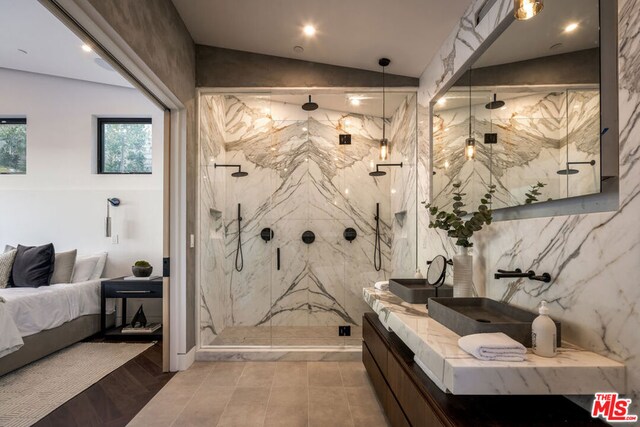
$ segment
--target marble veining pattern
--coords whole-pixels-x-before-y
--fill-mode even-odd
[[[619,5],[619,56],[620,202],[616,212],[509,221],[495,223],[475,237],[475,254],[474,276],[476,291],[480,294],[531,310],[543,299],[551,302],[551,315],[564,322],[563,337],[587,349],[625,363],[628,396],[633,400],[631,413],[640,413],[640,342],[637,331],[640,325],[640,287],[637,282],[640,253],[640,231],[635,225],[640,207],[640,125],[640,56],[640,2],[636,0],[620,0]],[[483,1],[475,0],[442,47],[440,53],[423,72],[418,94],[419,176],[419,198],[429,201],[429,150],[429,103],[479,46],[511,13],[512,1],[499,0],[475,30],[469,25]],[[420,264],[440,253],[454,254],[455,249],[450,240],[438,232],[428,229],[428,217],[423,208],[418,217],[419,237],[418,247]],[[553,279],[550,284],[520,280],[493,280],[493,272],[499,268],[512,269],[517,267],[549,272]]]
[[[602,390],[625,391],[625,368],[623,364],[566,343],[559,350],[559,354],[553,358],[540,357],[528,351],[525,362],[490,362],[477,360],[457,346],[459,336],[429,317],[425,305],[404,303],[391,293],[366,287],[362,292],[365,300],[378,315],[383,324],[399,336],[412,351],[420,365],[425,371],[443,390],[456,394],[592,394]]]
[[[368,175],[378,161],[378,142],[382,135],[382,118],[319,109],[309,115],[297,105],[273,101],[266,95],[201,95],[201,232],[203,236],[201,267],[201,345],[217,344],[216,336],[227,327],[262,327],[358,325],[367,307],[360,296],[362,288],[377,280],[388,278],[393,270],[414,271],[415,256],[404,256],[415,252],[415,198],[416,94],[407,99],[386,123],[392,144],[392,160],[404,161],[404,167],[378,179]],[[380,203],[383,269],[378,273],[373,269],[375,203]],[[241,209],[241,236],[244,264],[242,271],[235,270],[238,237],[238,204]],[[239,164],[249,175],[243,178],[230,177],[230,169],[214,168],[214,163]],[[300,241],[304,230],[312,230],[316,236],[315,242],[309,246]],[[351,146],[340,146],[336,143],[341,132],[353,135]],[[265,243],[260,237],[260,231],[267,226],[274,231],[274,240]],[[356,228],[358,238],[348,243],[342,234],[346,227]],[[280,248],[281,268],[275,269],[276,248]],[[267,336],[262,344],[276,343]],[[405,184],[413,190],[404,191]]]

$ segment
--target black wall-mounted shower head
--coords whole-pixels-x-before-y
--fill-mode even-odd
[[[314,102],[311,101],[311,95],[309,95],[308,99],[310,100],[306,103],[302,105],[302,109],[306,111],[313,111],[317,109],[318,109],[318,104]]]
[[[498,109],[504,106],[506,102],[502,101],[498,101],[497,98],[497,94],[494,93],[494,97],[492,102],[487,103],[485,106],[485,108],[491,110]]]
[[[231,176],[236,177],[244,177],[248,176],[248,172],[245,172],[241,170],[241,165],[234,165],[220,164],[214,163],[214,168],[223,167],[239,168],[238,169],[238,171],[231,174]]]
[[[386,175],[386,172],[384,171],[379,170],[379,167],[401,167],[401,169],[403,165],[402,161],[401,163],[397,163],[391,164],[392,163],[382,164],[376,164],[376,170],[369,173],[369,175],[374,177],[378,177]]]
[[[593,166],[597,163],[594,159],[590,161],[576,162],[567,162],[566,164],[566,168],[557,171],[557,174],[562,175],[574,175],[579,173],[579,170],[577,169],[570,168],[569,165],[583,164],[587,164]]]

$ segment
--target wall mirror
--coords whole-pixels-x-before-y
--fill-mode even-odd
[[[605,154],[604,136],[614,125],[603,111],[602,92],[607,85],[601,77],[601,66],[605,58],[601,54],[601,13],[599,0],[557,0],[545,2],[543,12],[526,22],[512,20],[500,35],[486,43],[460,76],[454,79],[448,90],[437,97],[432,104],[433,159],[432,204],[447,208],[452,202],[453,183],[461,182],[468,206],[477,206],[490,184],[497,186],[493,201],[493,209],[535,204],[600,193],[607,180],[613,178],[617,182],[617,134],[614,154]]]

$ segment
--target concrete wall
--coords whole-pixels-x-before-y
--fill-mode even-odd
[[[88,0],[91,4],[130,47],[180,100],[187,109],[187,235],[195,234],[196,216],[196,200],[195,196],[197,164],[197,152],[195,134],[195,47],[190,35],[172,2],[168,0],[141,1],[137,0]],[[187,352],[195,346],[195,249],[187,247],[187,276],[186,291],[187,313]]]
[[[198,87],[377,87],[381,86],[382,75],[378,72],[312,62],[208,46],[196,45],[196,83]],[[417,87],[419,83],[418,78],[387,74],[385,79],[387,86],[398,87]]]
[[[80,256],[107,251],[108,257],[103,277],[131,276],[131,266],[137,259],[147,259],[154,267],[154,273],[161,272],[162,250],[163,112],[136,89],[119,87],[0,68],[0,117],[27,117],[27,173],[23,175],[0,175],[0,248],[7,244],[39,245],[52,242],[58,252],[77,249]],[[144,117],[152,119],[152,175],[97,175],[97,117],[119,117]],[[128,313],[131,318],[140,303],[144,304],[146,315],[150,321],[161,321],[162,307],[160,301],[148,300],[130,301]],[[107,197],[119,197],[122,203],[119,207],[111,209],[113,237],[118,236],[118,244],[103,235]],[[59,102],[66,99],[74,102]]]

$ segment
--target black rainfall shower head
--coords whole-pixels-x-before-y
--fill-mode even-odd
[[[376,170],[369,173],[369,175],[374,177],[378,177],[386,175],[386,172],[379,170],[379,167],[401,167],[401,169],[403,165],[402,161],[401,163],[394,163],[376,164]]]
[[[492,110],[501,108],[502,107],[506,104],[505,103],[504,101],[498,101],[497,98],[497,94],[494,93],[494,97],[493,101],[488,103],[485,105],[486,109]]]
[[[597,163],[594,159],[590,161],[576,162],[568,162],[566,163],[567,167],[565,169],[559,170],[558,169],[557,174],[562,175],[574,175],[579,173],[579,170],[575,169],[569,167],[569,165],[580,164],[587,164],[593,166]]]
[[[574,175],[579,173],[579,171],[580,170],[567,168],[567,169],[558,170],[557,173],[557,174],[562,175]]]
[[[302,105],[302,109],[306,111],[313,111],[317,109],[318,109],[318,104],[314,102],[311,101],[311,95],[309,95],[308,99],[310,100],[306,103]]]
[[[214,163],[214,168],[223,167],[239,168],[238,169],[238,171],[231,174],[232,177],[243,177],[248,176],[248,172],[243,172],[241,169],[241,165],[234,165],[220,164]]]

